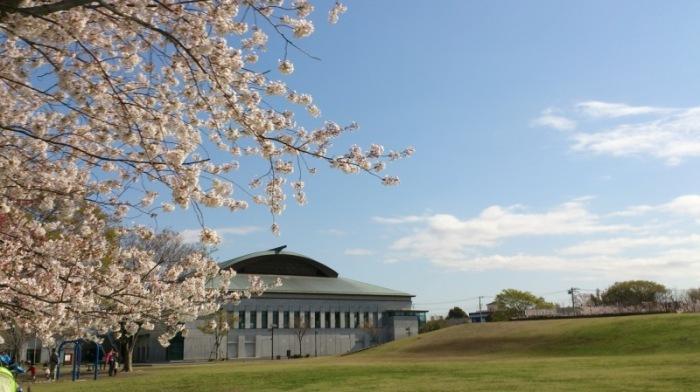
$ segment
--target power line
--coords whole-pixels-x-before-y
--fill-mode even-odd
[[[475,297],[467,298],[451,300],[437,302],[415,303],[413,304],[417,305],[433,305],[448,304],[467,301],[477,300],[480,298],[494,298],[490,296],[479,296]]]

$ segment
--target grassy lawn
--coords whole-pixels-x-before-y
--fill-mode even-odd
[[[32,385],[32,391],[202,391],[353,391],[362,390],[385,391],[450,391],[475,390],[541,391],[554,390],[581,391],[682,391],[695,390],[700,383],[700,315],[663,315],[596,319],[502,323],[458,326],[415,337],[349,356],[271,362],[259,361],[141,368],[132,374],[120,374],[117,378]]]

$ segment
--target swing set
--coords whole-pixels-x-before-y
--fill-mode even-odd
[[[73,350],[74,358],[72,358],[72,367],[71,376],[73,381],[80,379],[80,365],[82,361],[82,346],[85,341],[81,339],[75,340],[65,341],[61,343],[58,349],[58,356],[59,360],[56,366],[56,373],[55,378],[59,380],[60,374],[60,365],[63,361],[61,360],[62,356],[65,352],[65,346],[73,344]],[[104,349],[101,344],[95,343],[96,351],[95,349],[94,370],[93,379],[97,380],[99,372],[100,363],[99,359],[101,354],[104,355],[105,353]]]

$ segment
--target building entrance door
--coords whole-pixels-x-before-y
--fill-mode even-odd
[[[174,338],[170,340],[170,345],[166,349],[166,360],[171,361],[176,361],[184,359],[184,339],[179,332]]]

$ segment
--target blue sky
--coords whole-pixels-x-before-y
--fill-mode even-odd
[[[237,214],[205,209],[206,225],[220,230],[225,238],[215,255],[220,260],[285,244],[289,250],[307,254],[335,268],[343,276],[414,293],[416,306],[439,313],[456,304],[474,310],[477,296],[491,296],[508,287],[530,290],[558,303],[565,301],[567,287],[604,288],[616,280],[645,278],[678,288],[697,286],[700,275],[700,94],[699,2],[605,1],[569,2],[443,1],[439,2],[347,1],[349,9],[336,26],[325,24],[325,8],[317,4],[317,33],[300,44],[323,61],[317,61],[292,52],[297,71],[287,80],[290,86],[313,94],[326,119],[360,123],[360,131],[336,142],[336,152],[351,144],[381,143],[388,148],[416,147],[415,157],[389,165],[389,172],[402,178],[400,187],[383,187],[371,176],[346,176],[323,168],[320,174],[306,179],[310,204],[301,208],[291,202],[281,218],[282,234],[277,238],[270,233],[269,212],[257,207]],[[179,212],[161,218],[158,224],[182,231],[199,228],[191,212]],[[273,61],[278,48],[271,44],[269,56]]]

